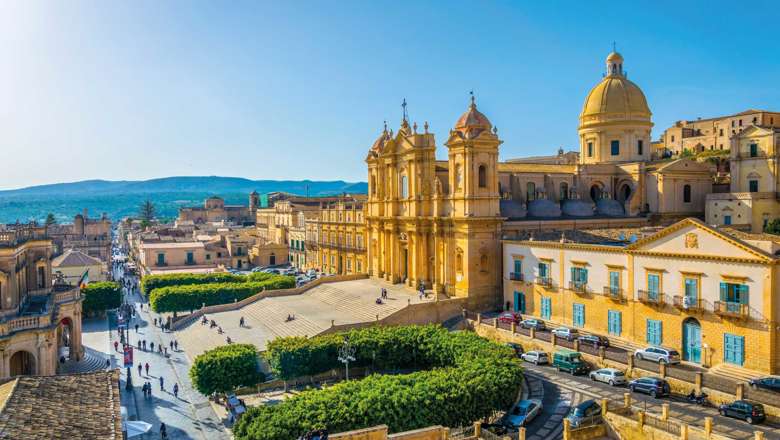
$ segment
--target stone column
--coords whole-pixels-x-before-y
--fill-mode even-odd
[[[668,403],[664,403],[663,405],[662,403],[661,420],[665,421],[668,420],[669,414],[669,405]]]
[[[624,407],[626,408],[630,408],[631,406],[631,393],[625,393],[623,394],[624,398]]]
[[[695,375],[695,391],[697,395],[702,393],[702,385],[703,373],[701,372],[696,372]]]
[[[428,284],[429,282],[429,276],[428,269],[429,265],[428,250],[428,232],[424,232],[419,234],[420,239],[419,243],[421,259],[421,272],[420,276],[422,280],[426,283],[426,287],[432,287]]]

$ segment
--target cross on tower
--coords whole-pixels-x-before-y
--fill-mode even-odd
[[[401,104],[403,111],[403,121],[407,121],[408,120],[407,105],[405,98],[404,97],[402,104]]]
[[[475,98],[474,91],[473,89],[468,93],[470,94],[471,104],[474,105],[475,105]]]

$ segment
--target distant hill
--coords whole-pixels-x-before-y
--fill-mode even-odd
[[[223,197],[228,204],[246,204],[250,192],[266,193],[279,191],[302,195],[319,196],[347,193],[354,194],[367,193],[367,182],[326,181],[296,181],[254,180],[232,177],[206,176],[186,176],[181,177],[169,177],[140,181],[121,181],[91,180],[43,185],[11,190],[0,191],[0,223],[34,220],[42,221],[50,211],[54,213],[59,222],[70,222],[75,214],[87,208],[91,216],[98,216],[103,212],[113,219],[137,214],[139,205],[148,198],[156,205],[159,216],[167,218],[175,217],[180,206],[202,205],[204,198],[215,195]]]

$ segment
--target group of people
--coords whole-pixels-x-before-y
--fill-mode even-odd
[[[210,329],[217,328],[217,333],[221,335],[224,333],[222,327],[217,324],[215,320],[209,320],[204,314],[201,320],[201,324],[204,325],[208,324]],[[228,336],[226,336],[226,344],[232,344],[232,339]],[[242,327],[244,326],[244,319],[242,316],[240,319],[239,326]]]

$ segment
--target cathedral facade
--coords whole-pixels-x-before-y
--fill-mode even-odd
[[[421,131],[404,116],[397,132],[385,128],[370,148],[367,156],[369,192],[366,210],[369,275],[416,288],[420,286],[451,297],[466,297],[477,307],[493,307],[500,302],[501,272],[501,238],[510,231],[551,228],[573,228],[584,221],[599,223],[602,219],[634,225],[702,215],[707,194],[712,191],[712,166],[689,159],[652,160],[651,141],[652,115],[642,90],[628,79],[623,69],[623,56],[613,51],[606,59],[606,72],[602,80],[587,94],[579,120],[579,155],[577,161],[548,158],[515,159],[499,163],[499,148],[502,143],[489,119],[478,110],[474,98],[449,132],[445,145],[448,153],[446,161],[436,160],[436,142],[426,123]]]

